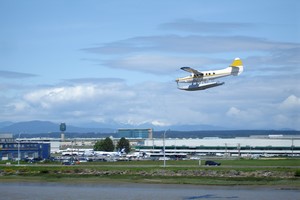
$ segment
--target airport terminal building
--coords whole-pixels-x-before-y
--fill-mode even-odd
[[[124,137],[128,139],[129,138],[142,138],[146,139],[147,138],[151,139],[152,138],[152,134],[153,130],[151,128],[143,129],[131,129],[133,128],[129,129],[121,128],[122,129],[118,129],[117,134],[118,137],[120,138]]]

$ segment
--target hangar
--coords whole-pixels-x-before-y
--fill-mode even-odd
[[[16,142],[13,138],[12,134],[0,134],[0,160],[19,160],[30,159],[40,159],[38,160],[46,159],[50,158],[50,143],[27,142]]]

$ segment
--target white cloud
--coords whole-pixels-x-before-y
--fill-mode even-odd
[[[228,117],[233,117],[237,118],[241,116],[242,112],[242,111],[237,108],[233,107],[232,107],[227,111],[226,115],[230,116]]]
[[[223,32],[221,33],[234,31],[237,29],[241,29],[245,28],[246,29],[251,28],[255,25],[248,23],[220,22],[210,22],[200,21],[189,19],[180,19],[175,21],[161,24],[159,28],[163,30],[176,30],[188,32],[205,33],[216,33]]]
[[[294,95],[290,95],[283,101],[279,104],[277,106],[277,111],[274,116],[273,118],[277,125],[282,126],[280,127],[288,128],[292,127],[296,129],[299,129],[300,127],[300,98]]]
[[[112,82],[93,84],[95,83],[90,84],[86,83],[61,86],[62,85],[40,88],[39,89],[33,88],[30,92],[22,91],[24,94],[9,101],[4,102],[0,108],[2,112],[0,120],[5,120],[12,119],[12,121],[29,120],[33,120],[37,119],[57,121],[64,120],[68,120],[76,123],[94,121],[108,121],[114,118],[117,113],[124,114],[130,107],[131,101],[136,95],[124,82],[116,81],[117,82]]]
[[[179,56],[174,56],[147,54],[138,54],[136,55],[131,55],[121,58],[113,60],[109,60],[104,62],[105,66],[130,70],[145,72],[155,74],[171,74],[175,72],[181,67],[184,66],[198,67],[201,66],[215,64],[224,62],[224,59],[214,59],[202,57],[197,57],[185,56],[187,57]]]
[[[300,98],[298,98],[298,97],[294,95],[291,95],[283,101],[279,106],[280,109],[285,110],[293,110],[298,113],[300,113]]]
[[[247,108],[244,110],[239,109],[235,107],[231,107],[226,113],[227,118],[228,117],[226,121],[231,126],[239,127],[241,129],[247,129],[252,126],[259,128],[262,128],[268,126],[269,121],[265,121],[263,120],[266,115],[267,115],[268,110],[264,109],[265,113],[263,113],[262,108],[259,108],[259,107],[255,109],[251,108]],[[260,106],[262,105],[257,105]]]
[[[123,99],[127,97],[130,97],[134,95],[134,93],[127,91],[122,91],[122,84],[117,83],[115,84],[111,84],[91,85],[87,84],[70,86],[59,87],[47,88],[34,91],[24,95],[24,100],[33,105],[38,105],[46,109],[54,107],[59,107],[62,105],[67,105],[71,103],[75,104],[93,101],[98,101],[109,100],[109,98],[117,98]]]
[[[42,107],[48,109],[46,108],[55,107],[57,103],[58,104],[62,104],[67,103],[72,101],[75,102],[81,102],[85,100],[86,99],[92,98],[95,94],[95,88],[92,86],[75,86],[73,87],[60,87],[45,89],[40,90],[32,92],[29,93],[24,96],[24,99],[30,103],[35,105],[39,105]]]
[[[1,78],[10,79],[19,79],[30,78],[35,77],[38,75],[28,73],[16,72],[12,71],[8,71],[0,70],[0,76]]]
[[[300,44],[296,43],[292,43],[272,41],[263,38],[240,36],[212,36],[192,35],[188,36],[170,35],[164,35],[162,36],[136,37],[123,40],[104,44],[101,46],[83,49],[84,51],[94,53],[113,55],[127,54],[138,52],[150,52],[157,51],[155,52],[190,53],[195,53],[199,54],[206,53],[239,52],[259,51],[268,52],[278,52],[287,50],[288,51],[292,50],[299,53]]]
[[[297,66],[300,62],[300,43],[295,43],[274,41],[263,38],[242,36],[214,36],[192,35],[185,36],[173,35],[162,35],[160,36],[136,37],[104,44],[96,47],[83,49],[85,52],[98,54],[102,56],[105,55],[105,59],[95,61],[107,67],[131,70],[155,74],[166,74],[176,70],[181,66],[189,65],[195,67],[201,67],[212,64],[215,65],[229,66],[228,65],[234,57],[241,57],[248,71],[253,71],[257,73],[274,75],[274,73],[281,74],[300,73],[299,68]],[[227,59],[223,59],[222,53],[226,55]],[[233,55],[229,59],[228,55]]]
[[[84,84],[80,81],[73,85],[61,86],[62,85],[33,90],[23,95],[23,98],[19,98],[10,103],[5,105],[6,109],[2,109],[2,117],[11,118],[15,121],[23,120],[36,119],[59,121],[63,120],[71,124],[88,122],[107,123],[121,123],[135,125],[146,123],[161,127],[173,125],[191,124],[189,125],[206,124],[222,127],[244,129],[256,129],[289,128],[300,129],[299,106],[299,97],[290,94],[294,90],[288,90],[289,80],[284,80],[278,85],[274,85],[277,81],[271,81],[264,84],[266,80],[258,78],[249,80],[231,78],[227,80],[225,85],[208,90],[193,92],[180,91],[176,87],[176,83],[146,82],[128,86],[123,82],[118,81],[107,83],[100,82],[97,84],[93,83],[89,84],[85,81]],[[285,100],[280,103],[275,100],[280,98]],[[299,91],[295,88],[294,92]]]
[[[15,113],[16,112],[18,113],[26,111],[29,107],[30,108],[28,104],[26,102],[18,101],[17,102],[13,102],[7,105],[7,107],[10,111]]]
[[[153,120],[155,121],[150,122],[154,125],[157,126],[162,126],[162,127],[166,126],[170,126],[171,124],[163,122],[164,121]]]
[[[274,126],[279,127],[281,128],[287,126],[287,127],[291,124],[289,124],[291,120],[289,117],[283,114],[277,114],[272,118],[274,121]]]

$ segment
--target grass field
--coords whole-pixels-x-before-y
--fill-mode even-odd
[[[66,182],[90,182],[94,183],[101,182],[125,182],[144,183],[187,184],[216,185],[254,185],[287,186],[300,187],[300,159],[267,159],[249,160],[241,159],[239,160],[218,160],[222,165],[217,167],[213,166],[209,166],[199,165],[199,161],[166,161],[166,167],[163,167],[163,161],[141,161],[119,162],[100,162],[82,163],[78,165],[68,166],[63,166],[57,163],[33,164],[28,164],[19,166],[2,164],[0,167],[0,181],[47,181],[55,182],[59,181]]]
[[[219,159],[221,160],[216,159],[214,160],[219,162],[224,166],[253,166],[257,167],[262,166],[275,166],[279,167],[292,166],[296,166],[300,167],[300,159],[278,158],[271,158],[267,159]],[[135,166],[136,165],[144,165],[161,166],[163,165],[163,161],[125,161],[123,162],[90,162],[80,164],[82,165],[97,165],[101,166],[110,165],[116,166],[129,165]],[[199,161],[197,160],[169,160],[167,161],[166,162],[167,166],[172,166],[176,165],[180,166],[184,165],[189,166],[193,166],[198,167],[199,165]],[[56,165],[60,163],[50,162],[48,163],[44,163],[44,164],[49,165]],[[6,161],[0,161],[0,164],[5,164],[8,162]],[[11,162],[12,165],[16,165],[18,163],[16,162]],[[205,161],[205,159],[201,161],[202,165],[204,165]],[[22,163],[21,161],[21,164],[30,165],[27,163]],[[42,165],[43,163],[37,163]]]

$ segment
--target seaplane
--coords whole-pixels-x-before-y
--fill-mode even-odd
[[[203,71],[199,71],[194,69],[190,67],[181,67],[181,69],[187,72],[192,73],[189,76],[178,78],[175,80],[177,83],[178,89],[182,90],[191,91],[203,90],[214,87],[223,85],[224,83],[225,82],[214,81],[214,79],[223,78],[221,77],[232,76],[230,75],[236,76],[240,75],[243,71],[243,66],[242,62],[240,58],[235,58],[234,60],[229,67],[219,70]]]

